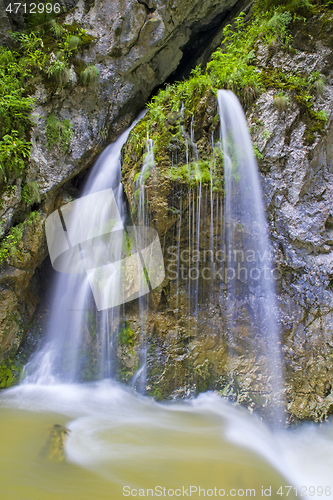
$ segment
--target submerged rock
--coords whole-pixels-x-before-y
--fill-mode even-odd
[[[70,431],[65,427],[58,424],[54,424],[50,430],[48,439],[44,448],[42,451],[42,456],[48,460],[55,463],[59,463],[65,461],[64,447],[66,439]]]

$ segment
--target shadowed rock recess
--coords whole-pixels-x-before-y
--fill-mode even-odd
[[[286,386],[285,397],[291,422],[306,419],[321,420],[333,411],[333,275],[333,125],[331,121],[333,94],[331,15],[319,11],[309,22],[293,21],[291,29],[294,38],[288,51],[277,44],[266,45],[260,38],[255,45],[256,67],[266,75],[266,86],[247,103],[247,119],[256,151],[273,252],[272,261],[276,272],[282,348]],[[2,194],[2,235],[6,236],[12,226],[19,226],[21,234],[17,252],[7,257],[1,265],[0,286],[0,355],[10,352],[14,354],[30,324],[40,298],[38,272],[47,254],[42,223],[50,212],[69,201],[82,181],[83,174],[100,152],[130,123],[154,90],[179,68],[183,53],[193,36],[213,25],[216,45],[221,41],[215,21],[227,15],[236,2],[138,1],[111,2],[94,0],[76,3],[61,21],[65,24],[79,23],[95,39],[77,56],[85,63],[93,64],[99,69],[99,79],[94,88],[79,86],[74,64],[71,82],[53,90],[40,75],[34,78],[35,124],[31,131],[32,152],[25,180],[38,183],[42,201],[32,207],[39,213],[30,219],[21,199],[22,180],[17,179],[13,190]],[[256,354],[247,344],[247,331],[251,326],[246,307],[246,288],[236,307],[240,310],[236,337],[225,326],[226,308],[223,280],[200,280],[189,289],[187,280],[175,280],[169,272],[156,294],[160,306],[150,309],[147,330],[147,392],[157,399],[185,397],[210,389],[245,405],[251,410],[265,411],[269,399]],[[201,179],[200,252],[210,249],[211,227],[210,167],[213,160],[218,176],[222,177],[223,168],[218,156],[214,156],[212,145],[219,137],[216,96],[210,89],[198,97],[194,111],[169,109],[162,126],[151,124],[149,113],[133,130],[123,150],[122,178],[132,219],[136,220],[136,179],[144,161],[147,126],[154,143],[155,167],[145,180],[148,196],[148,221],[159,233],[165,252],[165,268],[170,269],[173,257],[168,248],[188,249],[190,225],[194,227],[191,237],[196,238],[198,221],[190,209],[198,193],[198,183],[191,184],[186,175],[175,175],[174,165],[179,169],[194,161],[194,142],[205,174]],[[117,352],[119,380],[126,382],[134,375],[139,363],[142,336],[139,305],[135,301],[126,306],[126,315]],[[74,135],[65,155],[60,148],[46,148],[46,118],[52,114],[61,120],[71,120]],[[313,97],[297,91],[299,83],[290,81],[283,88],[282,72],[303,75],[306,80],[316,71],[325,83]],[[216,208],[223,200],[223,185],[217,184],[214,194],[213,224],[217,238],[222,228],[221,209]],[[311,117],[314,112],[325,112],[326,122],[319,126]],[[198,309],[189,315],[194,293]],[[313,104],[310,113],[307,105],[310,97]],[[199,261],[198,270],[208,264]]]

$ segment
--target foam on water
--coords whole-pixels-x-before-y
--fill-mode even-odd
[[[233,405],[212,393],[205,393],[193,400],[164,403],[157,403],[152,400],[109,380],[103,380],[92,384],[24,385],[2,392],[0,399],[0,407],[39,413],[51,413],[65,416],[68,421],[67,426],[71,431],[66,443],[66,456],[70,462],[94,472],[115,483],[126,484],[128,472],[120,471],[119,465],[126,463],[139,468],[141,476],[145,474],[145,470],[140,468],[144,461],[157,464],[175,461],[194,461],[198,459],[203,463],[219,459],[240,462],[233,449],[250,449],[254,457],[259,457],[282,475],[288,483],[297,486],[329,486],[333,464],[333,426],[329,423],[319,426],[306,424],[295,430],[287,430],[274,433],[257,417],[240,407]],[[211,441],[216,441],[216,448],[210,446]]]

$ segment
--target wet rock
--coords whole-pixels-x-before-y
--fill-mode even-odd
[[[70,431],[65,427],[58,424],[54,424],[50,430],[48,439],[46,444],[42,452],[42,456],[48,460],[54,463],[59,463],[65,461],[64,447],[66,439]]]

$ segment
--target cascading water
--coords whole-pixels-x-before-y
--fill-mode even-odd
[[[249,394],[248,404],[255,399],[260,400],[265,408],[270,408],[269,419],[277,425],[282,421],[283,408],[281,364],[279,348],[278,315],[275,297],[275,277],[271,262],[271,253],[257,167],[244,113],[235,95],[229,91],[218,91],[218,106],[220,118],[220,138],[216,141],[212,140],[212,157],[210,162],[200,160],[194,137],[193,120],[190,126],[190,135],[182,128],[182,134],[184,138],[186,166],[180,166],[176,184],[181,185],[185,170],[188,185],[188,200],[171,235],[171,248],[175,249],[170,260],[172,272],[175,277],[177,329],[183,336],[183,319],[178,317],[179,305],[182,301],[187,311],[187,328],[190,338],[199,340],[212,333],[218,335],[222,346],[225,337],[228,351],[226,364],[228,368],[220,375],[222,389],[233,398],[238,398],[240,382]],[[198,353],[192,350],[196,345],[194,340],[188,356],[192,380],[188,384],[197,391],[196,364],[207,373],[209,366],[198,363]],[[220,311],[220,319],[214,318],[211,312],[217,306]],[[249,367],[250,374],[245,372],[244,367]],[[184,267],[186,272],[185,280],[182,271]],[[180,113],[184,120],[184,109]],[[219,301],[216,305],[216,295]]]
[[[277,313],[274,273],[271,262],[271,251],[257,167],[244,113],[238,99],[231,91],[222,90],[218,91],[218,103],[221,127],[221,145],[224,169],[224,202],[222,243],[225,257],[224,267],[225,293],[221,296],[225,309],[230,351],[232,356],[234,346],[241,343],[246,356],[256,352],[264,359],[261,376],[266,377],[267,383],[271,388],[273,400],[275,404],[275,415],[276,423],[282,418],[276,401],[281,399],[282,380]],[[246,315],[251,321],[250,331],[244,333],[244,327],[238,320],[245,305],[247,311]]]
[[[142,168],[135,183],[135,206],[134,210],[136,211],[138,225],[143,228],[149,228],[149,223],[147,209],[148,200],[146,184],[146,181],[149,177],[154,175],[155,160],[154,159],[153,141],[149,137],[147,132],[147,141],[145,157],[143,163]],[[146,364],[147,358],[147,341],[148,319],[148,312],[149,302],[147,294],[139,297],[140,324],[141,334],[141,345],[140,366],[133,378],[132,383],[133,387],[137,388],[139,392],[144,393],[146,388],[147,374],[147,368]]]
[[[115,358],[114,349],[114,340],[118,330],[122,315],[122,307],[118,306],[97,311],[93,299],[91,284],[87,273],[58,273],[56,280],[50,319],[50,326],[46,336],[46,344],[27,365],[25,382],[51,383],[59,380],[70,382],[103,378],[115,375],[111,360]],[[135,123],[104,151],[96,163],[87,181],[81,197],[82,203],[76,205],[72,213],[70,222],[75,231],[80,233],[77,238],[79,242],[95,235],[94,231],[110,222],[110,211],[114,210],[105,200],[111,193],[105,189],[112,189],[118,210],[117,221],[121,230],[125,219],[125,209],[122,184],[120,182],[120,151]],[[96,266],[100,262],[104,263],[105,257],[112,256],[114,261],[120,260],[122,249],[122,238],[116,244],[108,238],[107,230],[99,231],[103,238],[92,239],[93,248],[88,249]],[[115,289],[119,288],[119,276],[111,274],[108,286]],[[88,258],[82,259],[82,247],[79,254],[83,263]],[[63,218],[67,217],[64,211]]]
[[[237,374],[233,367],[232,358],[239,355],[251,357],[257,366],[256,376],[262,379],[266,393],[273,393],[271,400],[275,420],[281,420],[276,403],[282,386],[276,315],[275,293],[270,260],[270,249],[256,164],[244,114],[236,97],[229,91],[218,91],[218,103],[221,126],[220,142],[213,147],[213,156],[219,149],[224,171],[224,192],[215,192],[213,178],[216,173],[210,170],[210,191],[203,189],[202,174],[192,120],[190,135],[183,130],[186,146],[186,166],[191,183],[188,193],[188,205],[185,216],[181,215],[176,231],[179,251],[183,221],[186,229],[189,255],[200,253],[204,245],[214,254],[224,254],[222,279],[218,282],[223,321],[218,330],[228,338],[229,360],[229,378],[232,385]],[[120,261],[123,250],[122,238],[116,244],[107,236],[112,208],[108,204],[109,189],[113,189],[118,212],[113,217],[120,230],[126,226],[124,201],[120,175],[120,151],[129,133],[130,128],[102,154],[89,177],[81,198],[69,214],[62,208],[62,221],[67,237],[71,236],[67,223],[74,227],[75,241],[79,242],[76,267],[86,267],[86,262],[90,260],[94,262],[86,272],[60,274],[57,280],[46,345],[28,364],[26,382],[50,383],[59,380],[71,382],[115,377],[117,364],[116,337],[121,325],[126,325],[124,306],[117,304],[114,308],[106,305],[96,308],[94,303],[100,282],[109,290],[120,288],[119,274],[111,272],[102,266],[110,255],[113,261]],[[142,228],[149,228],[149,195],[157,190],[153,145],[152,141],[147,134],[147,147],[142,168],[135,182],[134,208],[137,224]],[[199,259],[189,271],[186,287],[188,291],[188,328],[194,338],[199,338],[206,305],[202,300]],[[139,365],[131,383],[141,392],[145,392],[146,383],[149,294],[138,294],[141,345]],[[139,289],[144,288],[144,276],[138,273]],[[177,294],[183,284],[177,279]],[[90,269],[100,266],[99,275]],[[177,298],[176,315],[179,307]],[[247,332],[243,325],[248,323]],[[90,239],[92,243],[82,242]]]

